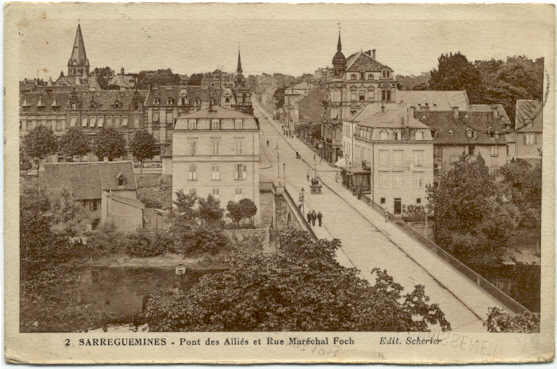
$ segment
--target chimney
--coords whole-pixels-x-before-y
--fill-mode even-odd
[[[453,107],[452,108],[453,112],[453,116],[455,120],[458,119],[459,113],[459,107],[457,106]]]
[[[376,59],[376,49],[373,49],[371,50],[372,54],[373,55],[371,55],[374,60]]]

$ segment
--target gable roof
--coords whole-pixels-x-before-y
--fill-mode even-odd
[[[383,111],[380,104],[368,104],[355,115],[352,121],[358,123],[362,126],[380,128],[400,128],[405,127],[426,129],[428,127],[413,117],[407,111],[405,104],[385,104]]]
[[[109,190],[113,191],[124,190],[136,191],[137,187],[132,165],[131,161],[119,161],[117,162],[82,162],[60,163],[48,163],[44,165],[44,173],[41,177],[41,184],[48,193],[54,193],[65,188],[70,192],[75,200],[82,200],[101,199],[102,190]],[[120,173],[124,179],[124,184],[119,187],[117,177]]]
[[[519,132],[526,132],[543,133],[543,106],[538,100],[530,100],[518,99],[516,103],[515,129]]]
[[[422,91],[406,90],[400,90],[396,92],[395,100],[398,102],[404,102],[409,107],[414,106],[417,110],[427,107],[431,111],[451,111],[453,107],[457,107],[461,110],[468,110],[469,102],[467,94],[465,90],[447,91],[440,91],[426,90]]]
[[[492,112],[459,111],[457,119],[452,111],[421,111],[415,113],[416,118],[434,131],[433,138],[435,144],[459,145],[478,144],[491,145],[512,142],[508,134],[509,130],[505,126],[504,122],[502,118],[495,119]]]
[[[350,55],[347,59],[346,66],[346,72],[379,72],[385,70],[393,71],[389,66],[383,65],[366,53],[362,51]]]
[[[150,106],[163,106],[168,105],[168,98],[171,97],[174,99],[174,106],[179,105],[181,96],[186,96],[190,104],[195,101],[206,102],[212,97],[219,101],[223,92],[221,88],[201,88],[200,86],[182,85],[176,86],[162,86],[150,90],[146,99],[145,100],[145,105]],[[157,98],[161,99],[159,104],[155,104],[155,99]]]

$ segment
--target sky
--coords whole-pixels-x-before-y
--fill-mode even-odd
[[[213,70],[217,68],[227,71],[235,71],[238,47],[241,51],[244,74],[251,74],[280,72],[295,75],[313,71],[318,67],[329,66],[336,49],[337,36],[340,26],[345,56],[361,50],[376,49],[378,60],[394,69],[397,74],[418,74],[435,68],[440,53],[460,51],[471,60],[523,55],[533,58],[551,55],[552,36],[548,18],[539,7],[527,8],[512,6],[505,8],[493,8],[446,6],[355,6],[351,7],[320,5],[296,7],[285,5],[273,7],[255,4],[218,6],[112,7],[108,5],[76,8],[70,4],[56,8],[44,6],[27,12],[17,22],[18,78],[57,78],[61,71],[67,72],[66,64],[71,52],[77,23],[81,24],[86,48],[91,67],[109,66],[118,72],[122,66],[129,72],[169,67],[175,72],[188,74]]]

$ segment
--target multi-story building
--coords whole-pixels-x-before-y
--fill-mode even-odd
[[[541,159],[542,155],[543,141],[543,106],[538,100],[523,100],[521,99],[516,101],[515,130],[515,139],[516,143],[515,154],[517,158],[530,160],[533,159]]]
[[[258,120],[252,115],[236,110],[210,104],[208,107],[180,116],[176,122],[172,140],[172,157],[173,197],[179,189],[187,193],[193,190],[199,197],[206,197],[210,195],[220,200],[221,206],[225,208],[229,201],[238,201],[244,198],[252,199],[259,210],[259,165],[260,159],[259,138],[260,130]],[[260,216],[258,211],[256,223]]]
[[[351,119],[344,122],[343,126],[346,167],[343,171],[343,182],[355,192],[370,194],[370,199],[395,215],[402,215],[407,205],[426,205],[426,185],[433,183],[433,142],[430,129],[415,118],[405,104],[389,104],[379,105],[369,104]]]
[[[331,162],[336,162],[342,155],[342,121],[351,119],[366,105],[374,103],[387,103],[396,101],[397,93],[397,85],[392,68],[380,63],[376,58],[376,49],[357,52],[346,58],[342,51],[341,37],[339,32],[337,51],[332,60],[333,70],[326,83],[328,91],[327,116],[322,125],[322,157]]]

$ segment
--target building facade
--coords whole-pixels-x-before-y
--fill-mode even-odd
[[[371,200],[396,216],[403,215],[409,205],[424,206],[427,200],[426,185],[433,183],[433,142],[430,129],[413,117],[405,104],[386,104],[379,107],[368,105],[354,117],[343,124],[346,167],[343,171],[343,183],[357,193],[369,194]]]
[[[181,189],[185,193],[194,192],[199,196],[204,198],[210,195],[220,200],[221,207],[225,208],[229,201],[238,201],[244,198],[251,199],[260,210],[259,191],[259,170],[260,158],[259,137],[260,131],[258,119],[253,116],[240,111],[211,105],[209,107],[183,115],[177,119],[173,135],[172,154],[173,196]],[[259,209],[255,221],[259,223]]]
[[[343,156],[342,145],[342,122],[352,118],[367,105],[375,103],[384,104],[396,101],[398,91],[393,69],[381,63],[376,59],[376,49],[357,52],[346,58],[342,51],[341,35],[339,34],[337,45],[337,51],[332,60],[333,69],[326,83],[328,92],[326,118],[323,123],[322,130],[322,156],[327,160],[334,163]]]
[[[516,104],[515,127],[516,157],[520,159],[532,160],[535,159],[541,159],[542,155],[543,141],[543,106],[540,101],[534,100],[517,100]]]

